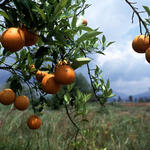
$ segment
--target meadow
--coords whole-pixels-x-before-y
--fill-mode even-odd
[[[150,106],[126,106],[116,103],[107,104],[106,108],[101,108],[98,103],[88,103],[89,112],[85,118],[90,122],[81,123],[76,121],[80,119],[79,117],[75,120],[82,130],[82,137],[79,133],[76,142],[76,150],[140,150],[150,150]],[[27,118],[34,112],[29,109],[25,111],[21,111],[15,110],[10,112],[10,108],[11,110],[13,106],[7,107],[0,105],[0,150],[75,150],[74,147],[75,144],[73,139],[76,132],[76,130],[68,118],[68,117],[64,108],[62,108],[59,110],[50,110],[50,108],[46,108],[42,113],[41,118],[43,123],[39,130],[32,130],[27,127],[26,122]]]

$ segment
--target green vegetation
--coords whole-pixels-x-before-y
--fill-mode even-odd
[[[99,107],[98,103],[92,103],[87,106],[90,111],[86,117],[89,121],[88,123],[79,121],[77,123],[82,129],[82,136],[78,134],[76,145],[77,150],[100,150],[105,147],[108,150],[148,150],[150,146],[150,125],[150,119],[149,108],[148,106],[140,107],[129,107],[123,106],[119,104],[108,104],[105,110]],[[75,141],[73,140],[76,133],[76,131],[74,127],[68,118],[65,109],[61,108],[60,110],[55,111],[47,109],[42,113],[41,118],[43,124],[39,130],[33,131],[28,128],[26,124],[26,120],[28,116],[32,114],[30,110],[22,112],[17,110],[13,111],[6,117],[5,117],[10,110],[4,106],[0,105],[0,120],[5,119],[0,128],[0,140],[1,142],[0,149],[7,150],[42,150],[74,150]],[[71,116],[73,116],[73,112],[71,112]],[[81,119],[78,118],[76,121]]]

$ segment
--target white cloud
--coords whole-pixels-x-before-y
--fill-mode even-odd
[[[95,64],[99,65],[103,71],[103,75],[105,79],[109,78],[111,83],[111,87],[116,91],[126,94],[136,94],[141,93],[148,90],[149,76],[150,72],[149,65],[145,59],[145,55],[136,53],[132,48],[132,40],[136,35],[140,34],[139,29],[138,20],[136,16],[134,18],[134,24],[131,23],[132,11],[128,4],[124,1],[116,0],[107,0],[103,1],[92,0],[88,0],[87,3],[91,3],[93,5],[85,12],[85,17],[88,21],[88,25],[94,28],[100,27],[100,31],[103,31],[104,35],[106,35],[106,39],[109,41],[117,41],[105,51],[105,56],[101,55],[93,56],[95,60]],[[150,5],[146,0],[139,0],[137,5],[136,5],[139,9],[139,11],[143,10],[141,5]],[[145,18],[144,15],[141,16]]]

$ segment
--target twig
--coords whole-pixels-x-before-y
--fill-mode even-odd
[[[149,31],[145,23],[139,14],[139,12],[137,12],[135,7],[132,6],[133,3],[128,1],[129,0],[125,0],[127,4],[131,7],[133,11],[137,16],[139,20],[140,29],[140,33],[142,33],[142,28],[140,24],[142,23],[147,33],[149,34]],[[134,2],[134,4],[135,4],[135,3]]]

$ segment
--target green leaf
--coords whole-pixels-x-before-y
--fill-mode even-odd
[[[91,31],[87,32],[84,34],[79,38],[78,38],[76,42],[79,44],[80,43],[86,40],[88,40],[92,38],[97,36],[98,35],[102,33],[103,32],[94,31]]]
[[[32,62],[32,59],[30,53],[28,53],[27,59],[29,64],[33,63]]]
[[[65,7],[68,1],[69,0],[61,0],[57,5],[54,11],[54,15],[55,17],[54,18],[58,16],[61,12],[64,7]]]
[[[6,12],[0,11],[0,15],[1,15],[12,23],[13,22],[9,17]]]
[[[106,38],[104,34],[102,37],[102,43],[105,43],[106,42]]]
[[[77,59],[73,60],[73,64],[72,62],[71,66],[74,70],[80,67],[85,64],[87,64],[92,60],[90,58],[86,57],[82,58],[84,57],[80,58],[75,58]]]
[[[38,58],[37,60],[36,58],[35,67],[35,68],[39,69],[43,62],[43,58]]]
[[[32,9],[33,11],[38,12],[41,16],[44,22],[46,19],[46,17],[42,9],[40,9],[36,4],[36,9]]]
[[[150,8],[146,6],[143,6],[143,7],[147,13],[148,15],[149,17],[150,15]]]
[[[4,63],[6,58],[7,57],[2,57],[0,61],[0,64]]]
[[[107,47],[116,42],[114,41],[110,42],[105,46]]]
[[[74,15],[72,21],[71,25],[73,29],[74,28],[76,27],[77,17],[78,16]]]
[[[93,31],[93,29],[89,27],[85,26],[79,26],[78,29],[83,30],[88,32]]]
[[[74,86],[76,84],[74,83],[67,85],[68,92],[70,92]]]
[[[107,79],[106,88],[109,89],[110,85],[109,79],[108,81]]]
[[[20,53],[20,59],[23,60],[26,56],[26,50],[22,50]]]
[[[76,96],[77,100],[80,100],[82,96],[82,94],[78,88],[76,91],[77,98]]]
[[[70,96],[68,92],[64,95],[64,99],[67,104],[69,104],[70,100]]]
[[[106,55],[101,51],[100,50],[95,52],[103,55]]]

